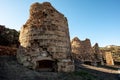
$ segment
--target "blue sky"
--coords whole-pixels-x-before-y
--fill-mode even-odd
[[[71,39],[77,36],[81,39],[79,40],[83,40],[87,38],[88,38],[92,41],[91,42],[93,46],[96,42],[99,43],[99,46],[114,45],[120,45],[120,0],[0,0],[0,23],[1,25],[5,25],[6,27],[14,29],[19,30],[22,26],[26,22],[29,17],[29,9],[31,4],[35,2],[39,2],[41,3],[47,1],[51,2],[51,3],[58,11],[62,13],[67,17],[69,26],[70,35]]]

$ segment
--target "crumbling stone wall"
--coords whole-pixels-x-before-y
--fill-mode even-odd
[[[94,60],[99,63],[99,64],[104,65],[103,59],[103,55],[99,47],[98,43],[97,43],[93,46],[94,54],[95,59]]]
[[[114,65],[113,56],[112,58],[112,53],[110,52],[105,52],[106,64],[109,65]]]
[[[120,53],[119,55],[120,51],[120,46],[110,45],[109,46],[103,47],[99,50],[102,52],[104,59],[105,60],[106,60],[105,55],[106,52],[111,52],[112,54],[113,60],[115,64],[116,65],[120,63]]]
[[[83,62],[88,61],[92,62],[94,59],[93,48],[92,50],[91,44],[89,39],[87,39],[83,41],[82,41],[77,37],[76,37],[72,39],[71,44],[72,48],[72,52],[74,56],[74,58],[75,58]]]
[[[71,50],[69,32],[68,25],[66,17],[64,17],[64,15],[59,12],[53,7],[52,7],[50,3],[46,2],[45,2],[41,4],[39,3],[35,3],[31,5],[30,10],[30,16],[26,23],[25,24],[21,29],[19,39],[21,45],[18,50],[18,56],[17,54],[18,61],[24,65],[25,66],[30,67],[35,69],[38,64],[37,65],[37,61],[44,60],[48,60],[57,61],[57,66],[59,67],[56,67],[58,71],[73,71],[74,69],[73,61],[72,61],[70,57],[71,57]],[[70,64],[65,64],[67,63],[72,63]]]

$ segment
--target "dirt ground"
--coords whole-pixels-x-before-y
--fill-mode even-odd
[[[101,80],[120,80],[119,74],[120,76],[119,67],[120,66],[114,67],[115,66],[109,67],[104,66],[106,67],[103,66],[96,66],[98,67],[89,65],[83,64],[80,65],[76,68],[79,70],[83,69],[92,74],[96,76]]]
[[[119,78],[118,75],[117,70],[112,70],[100,67],[96,67],[88,65],[83,64],[76,67],[76,71],[74,72],[69,73],[57,72],[40,72],[30,69],[27,68],[18,63],[16,57],[14,56],[0,56],[0,80],[120,80],[120,76]]]

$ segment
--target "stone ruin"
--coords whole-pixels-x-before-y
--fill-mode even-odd
[[[120,54],[119,54],[120,53],[120,47],[119,46],[115,46],[115,45],[108,45],[108,46],[104,47],[101,48],[101,51],[103,55],[103,58],[104,58],[104,62],[109,65],[120,65]],[[108,63],[110,60],[109,60],[110,58],[106,58],[106,55],[109,52],[109,54],[111,54],[111,61],[112,63]],[[112,59],[113,59],[113,62],[112,62]],[[108,55],[109,56],[109,55]],[[108,61],[108,62],[107,62]]]
[[[105,64],[108,65],[117,65],[113,63],[115,63],[113,56],[113,52],[110,52],[112,51],[108,48],[105,47],[101,49],[101,51],[103,55],[103,59]]]
[[[95,60],[98,64],[104,65],[103,56],[103,54],[100,49],[98,43],[96,43],[93,47],[94,54]]]
[[[31,5],[30,10],[30,16],[26,23],[25,24],[21,29],[19,39],[20,42],[20,46],[18,50],[17,55],[18,62],[22,64],[27,67],[38,70],[49,71],[60,71],[67,72],[74,71],[74,63],[71,57],[71,49],[69,32],[68,23],[66,17],[55,9],[49,2],[45,2],[43,3],[35,3]]]
[[[90,40],[88,39],[87,39],[83,41],[81,41],[78,37],[74,37],[76,38],[73,38],[71,42],[72,52],[74,57],[82,62],[90,61],[91,63],[94,59],[93,52],[93,50],[91,46]]]
[[[102,55],[100,51],[99,47],[97,43],[96,43],[92,48],[91,43],[89,39],[87,39],[83,41],[82,41],[77,37],[76,37],[72,39],[71,44],[73,56],[75,60],[78,60],[83,63],[94,65],[101,64],[102,61],[103,63],[102,59]]]
[[[106,64],[109,65],[114,65],[114,62],[112,57],[112,53],[110,52],[105,52]]]

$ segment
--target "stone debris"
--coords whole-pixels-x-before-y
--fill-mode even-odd
[[[19,39],[20,43],[20,46],[17,53],[17,57],[18,61],[24,65],[24,66],[35,69],[44,70],[44,69],[50,71],[48,70],[71,72],[69,71],[74,71],[74,64],[71,58],[71,51],[70,40],[68,24],[66,17],[55,9],[49,2],[40,3],[36,2],[37,3],[32,4],[30,8],[30,16],[26,23],[22,26],[20,33]]]

